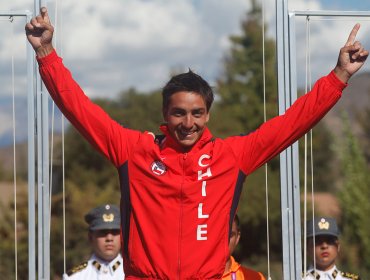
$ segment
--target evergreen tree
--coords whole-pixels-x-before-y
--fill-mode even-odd
[[[357,118],[362,129],[362,132],[363,136],[360,140],[361,142],[361,146],[362,146],[365,153],[367,163],[370,164],[370,140],[369,142],[370,136],[370,124],[369,120],[370,116],[370,105],[358,114]],[[370,95],[370,92],[367,93]]]
[[[308,166],[312,160],[313,167],[313,177],[312,179],[310,167],[307,176],[307,182],[311,182],[313,179],[314,188],[315,192],[331,192],[336,190],[336,164],[334,161],[334,140],[335,138],[329,129],[325,122],[319,122],[307,136],[307,142],[305,148],[305,142],[302,138],[299,142],[299,147],[300,173],[301,178],[304,178],[304,150],[307,149],[308,159]],[[310,152],[312,146],[312,159]],[[312,138],[312,144],[311,141],[311,136]]]
[[[263,80],[263,56],[265,56],[266,98],[266,111],[269,118],[277,114],[277,88],[275,66],[275,55],[274,40],[265,37],[265,52],[263,53],[262,42],[263,44],[262,32],[263,24],[261,21],[261,8],[257,5],[257,1],[252,0],[252,9],[247,13],[246,18],[241,25],[242,31],[242,35],[238,36],[232,36],[230,39],[232,44],[230,52],[226,57],[224,63],[224,70],[223,77],[219,79],[217,89],[219,101],[217,105],[217,113],[212,116],[214,124],[218,124],[216,128],[220,136],[227,136],[232,134],[247,133],[257,128],[264,120],[263,104],[264,100],[263,91],[264,87]]]
[[[28,280],[28,213],[27,192],[23,190],[17,193],[18,200],[17,205],[17,219],[16,224],[17,236],[15,234],[14,224],[15,218],[15,206],[13,200],[2,204],[0,201],[0,276],[1,279],[15,279],[16,271],[17,270],[18,279],[23,280]],[[17,252],[17,261],[15,257]],[[17,238],[15,243],[15,237]]]
[[[370,236],[369,237],[370,227],[369,221],[370,207],[369,201],[370,193],[370,179],[368,175],[369,169],[365,161],[364,152],[360,149],[358,141],[353,135],[347,117],[343,121],[345,125],[344,129],[345,137],[345,141],[342,156],[342,172],[344,179],[340,195],[340,200],[342,212],[342,218],[343,238],[345,241],[345,249],[348,254],[344,254],[344,259],[350,269],[357,271],[362,272],[362,278],[368,278],[370,275]],[[354,239],[357,242],[353,243]]]

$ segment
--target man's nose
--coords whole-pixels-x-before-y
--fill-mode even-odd
[[[106,240],[110,240],[108,241],[113,240],[113,234],[110,232],[106,234]]]
[[[183,125],[185,128],[189,128],[189,129],[193,127],[194,123],[194,119],[192,115],[189,114],[185,116],[183,121]]]

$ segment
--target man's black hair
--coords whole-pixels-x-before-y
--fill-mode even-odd
[[[195,73],[189,69],[189,71],[172,77],[162,90],[162,107],[165,111],[168,108],[170,97],[175,93],[183,91],[189,92],[193,92],[200,95],[206,103],[207,112],[209,112],[214,99],[214,95],[212,89],[208,83],[200,76]]]

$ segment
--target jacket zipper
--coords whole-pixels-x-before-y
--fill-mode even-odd
[[[182,279],[180,278],[181,272],[181,247],[182,231],[182,227],[183,203],[182,205],[183,199],[183,188],[185,177],[185,161],[187,157],[187,153],[184,153],[182,157],[183,171],[182,176],[182,180],[180,190],[180,210],[179,229],[178,249],[178,268],[177,279]]]

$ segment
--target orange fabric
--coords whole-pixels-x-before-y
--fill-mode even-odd
[[[235,260],[231,255],[230,257],[231,265],[230,270],[223,275],[222,279],[227,280],[265,280],[265,278],[261,273],[248,268],[242,266],[237,262]],[[233,278],[233,273],[235,276],[235,278]]]

